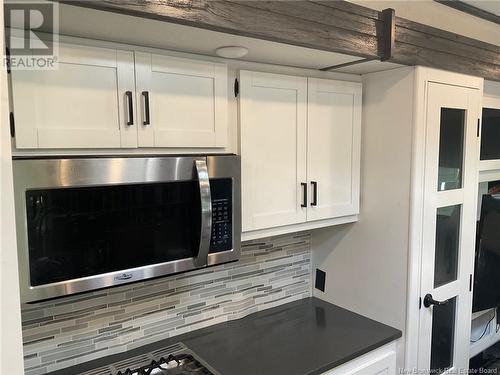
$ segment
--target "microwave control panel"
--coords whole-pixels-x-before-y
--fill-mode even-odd
[[[233,246],[232,245],[232,179],[214,179],[210,181],[212,201],[212,227],[210,249],[210,253],[214,253],[231,250]]]

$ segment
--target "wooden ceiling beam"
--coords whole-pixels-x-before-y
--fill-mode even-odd
[[[190,0],[157,0],[139,1],[117,0],[102,0],[98,1],[68,1],[67,4],[87,7],[154,19],[227,33],[316,49],[347,54],[367,58],[379,57],[379,37],[376,30],[381,30],[381,25],[371,18],[368,22],[358,22],[362,17],[307,1],[264,1]]]
[[[237,35],[355,56],[370,60],[377,59],[407,65],[421,65],[479,76],[500,82],[500,46],[487,43],[397,17],[392,9],[381,12],[344,1],[304,0],[294,1],[214,0],[104,0],[94,1],[78,0],[74,1],[62,1],[69,4],[170,22]]]
[[[388,61],[406,65],[419,65],[442,69],[481,77],[491,80],[500,81],[500,46],[494,45],[432,27],[395,16],[395,42],[391,59]]]

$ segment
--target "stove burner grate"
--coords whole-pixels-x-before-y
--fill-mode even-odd
[[[150,364],[141,367],[134,370],[127,368],[124,372],[120,371],[115,375],[143,375],[166,374],[190,374],[211,375],[215,375],[190,354],[182,354],[174,355],[170,354],[167,358],[161,357],[158,361],[152,360]]]
[[[97,368],[85,372],[81,375],[174,375],[217,375],[219,374],[183,344],[181,342],[153,351],[149,353],[141,354]]]

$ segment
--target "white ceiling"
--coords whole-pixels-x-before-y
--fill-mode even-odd
[[[483,10],[494,14],[498,16],[500,16],[500,1],[498,0],[462,0],[463,2]]]
[[[157,48],[214,56],[216,48],[223,46],[244,46],[250,51],[243,59],[247,61],[313,69],[318,69],[360,60],[360,57],[331,52],[317,50],[212,31],[154,20],[100,11],[64,4],[59,4],[60,22],[59,29],[61,34]],[[383,70],[393,68],[395,64],[376,62],[341,68],[341,72],[348,73],[361,74],[371,71]]]

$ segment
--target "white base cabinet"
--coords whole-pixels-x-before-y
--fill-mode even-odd
[[[174,57],[163,54],[120,49],[110,48],[111,43],[106,43],[107,48],[102,48],[100,42],[78,39],[77,42],[64,42],[60,44],[57,70],[12,70],[13,109],[15,121],[15,145],[17,149],[85,149],[159,147],[182,148],[224,148],[227,144],[228,120],[227,99],[227,66],[221,63]]]
[[[323,373],[322,375],[394,375],[397,373],[396,364],[396,342],[391,343],[366,354],[362,356],[333,369]]]
[[[323,225],[329,220],[348,217],[351,223],[359,212],[360,155],[361,129],[361,84],[357,83],[263,73],[247,71],[240,71],[240,98],[239,104],[242,168],[242,191],[243,233],[263,233],[268,229],[289,226],[290,231],[296,231],[298,225],[307,229],[314,227],[314,223],[321,220]],[[284,232],[280,228],[276,234]]]

